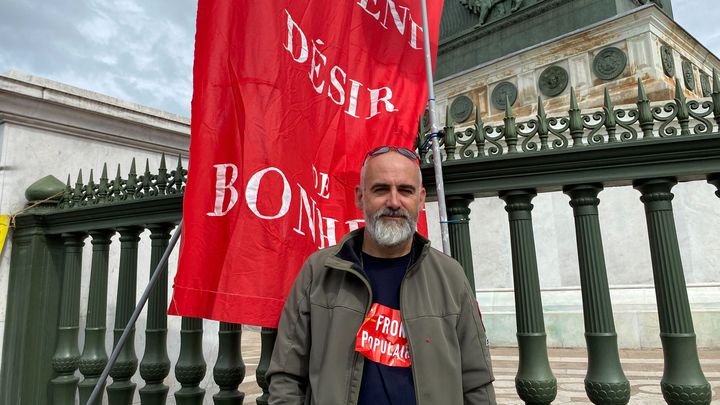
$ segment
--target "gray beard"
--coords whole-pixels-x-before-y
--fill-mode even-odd
[[[366,226],[372,239],[380,246],[390,247],[394,247],[406,242],[411,239],[416,229],[417,223],[417,218],[412,218],[408,211],[402,208],[395,210],[386,207],[385,209],[377,211],[373,216],[367,217]],[[400,216],[404,218],[404,221],[384,220],[381,217],[385,215],[392,216]]]

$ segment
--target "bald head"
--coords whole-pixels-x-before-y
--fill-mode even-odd
[[[401,163],[403,159],[411,164],[416,169],[417,175],[417,181],[418,185],[422,186],[422,174],[419,166],[416,162],[401,154],[395,151],[390,151],[384,154],[376,156],[368,156],[365,160],[361,169],[360,174],[360,187],[363,188],[364,187],[367,170],[368,165],[375,159],[384,156],[389,155],[393,156],[392,160],[399,159]]]
[[[418,215],[425,200],[425,190],[422,185],[420,169],[416,161],[394,151],[391,151],[374,156],[368,157],[361,170],[361,182],[355,189],[356,206],[364,211],[365,223],[365,237],[363,243],[363,251],[377,257],[398,257],[408,253],[412,243],[412,237],[416,229]]]

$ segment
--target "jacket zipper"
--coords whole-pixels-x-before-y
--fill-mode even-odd
[[[355,275],[364,283],[369,294],[369,299],[366,304],[366,308],[365,313],[363,316],[363,321],[369,310],[372,302],[372,290],[368,282],[365,277],[358,272],[352,268],[348,269],[342,269],[336,267],[336,269],[347,271]],[[355,350],[353,361],[350,377],[350,386],[352,387],[355,372],[359,358],[359,353]],[[355,402],[350,403],[350,398],[353,390],[349,390],[347,395],[346,402],[349,405],[355,405]]]
[[[401,283],[400,290],[400,310],[402,323],[404,327],[411,356],[411,369],[413,380],[414,389],[416,398],[416,405],[420,405],[420,398],[417,381],[415,379],[415,366],[414,351],[411,338],[410,329],[405,319],[403,308],[404,306],[404,299],[403,288],[405,284],[406,279],[411,270],[418,266],[422,258],[423,260],[423,253],[419,257],[417,262],[412,265],[406,272]]]

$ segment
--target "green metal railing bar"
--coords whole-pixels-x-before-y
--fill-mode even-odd
[[[106,365],[99,376],[96,384],[86,401],[81,401],[81,404],[92,405],[95,400],[99,398],[103,386],[109,374],[111,368],[119,356],[122,349],[130,335],[132,327],[136,323],[141,311],[144,307],[152,290],[164,272],[158,270],[165,269],[166,263],[182,231],[182,222],[180,222],[177,227],[171,239],[169,244],[154,271],[149,282],[129,320],[122,334],[118,340],[112,353]]]
[[[80,360],[79,369],[85,378],[78,384],[80,404],[95,405],[100,405],[102,401],[99,397],[93,401],[89,400],[95,386],[104,387],[104,381],[100,377],[105,367],[109,364],[105,344],[107,308],[107,300],[109,253],[110,239],[115,231],[102,229],[90,231],[92,250],[92,258],[86,323],[84,348]]]
[[[174,393],[175,398],[177,405],[201,405],[206,391],[198,386],[206,374],[206,365],[203,355],[202,347],[203,327],[203,319],[197,318],[182,317],[180,352],[178,360],[175,368],[175,374],[177,381],[181,383],[182,388]]]
[[[660,327],[660,335],[664,357],[664,372],[661,381],[661,391],[666,402],[671,405],[710,405],[712,390],[700,367],[695,336],[673,213],[672,204],[673,195],[670,191],[677,182],[676,178],[658,178],[654,179],[636,181],[633,186],[642,193],[641,200],[645,207]]]
[[[257,405],[268,405],[269,397],[268,389],[269,385],[265,375],[268,369],[273,349],[277,335],[277,329],[263,327],[261,330],[261,357],[258,365],[256,369],[256,380],[259,386],[262,390],[262,395],[256,399]]]
[[[515,384],[519,397],[528,404],[549,404],[555,399],[557,392],[557,382],[550,368],[546,344],[546,337],[541,298],[531,211],[533,207],[531,201],[536,195],[535,190],[517,190],[501,193],[499,197],[507,203],[505,208],[509,217],[514,286],[519,363]]]
[[[80,294],[82,255],[82,250],[87,233],[70,233],[62,235],[65,253],[60,313],[56,349],[52,361],[53,370],[58,374],[51,382],[52,388],[52,402],[57,405],[74,405],[79,378],[75,376],[75,372],[78,368],[80,359],[80,353],[78,345]]]
[[[114,326],[114,345],[116,346],[126,326],[130,326],[129,339],[122,347],[118,357],[109,374],[113,379],[113,383],[107,387],[109,405],[131,405],[136,386],[131,380],[137,369],[138,363],[134,344],[135,326],[128,323],[135,305],[137,274],[138,244],[140,240],[139,234],[145,229],[138,226],[133,227],[121,227],[116,230],[120,233],[120,258],[115,319]]]
[[[219,392],[213,396],[214,405],[242,405],[245,394],[239,391],[238,388],[245,376],[246,369],[242,358],[241,345],[242,325],[222,322],[220,322],[218,336],[219,345],[218,350],[218,357],[213,370],[214,381],[219,386]]]
[[[167,305],[168,287],[167,260],[163,261],[164,254],[168,249],[171,229],[175,226],[171,223],[161,223],[148,225],[151,235],[150,279],[152,284],[148,300],[147,321],[145,333],[146,344],[143,358],[140,365],[140,375],[145,381],[145,386],[139,391],[142,405],[157,405],[165,403],[169,390],[168,386],[163,383],[165,378],[169,375],[171,364],[167,350],[167,316],[166,309]],[[152,281],[157,271],[157,281]]]
[[[564,191],[571,198],[570,203],[574,212],[584,318],[588,357],[588,368],[585,380],[585,389],[589,399],[595,404],[610,405],[626,405],[630,399],[630,384],[623,372],[619,358],[617,339],[612,310],[598,212],[600,200],[596,197],[603,188],[602,184],[587,184],[565,187]]]
[[[470,236],[469,218],[470,212],[469,204],[473,201],[473,196],[447,196],[448,227],[450,234],[450,240],[452,256],[462,265],[463,269],[473,291],[475,291],[475,282],[472,255],[472,248]]]

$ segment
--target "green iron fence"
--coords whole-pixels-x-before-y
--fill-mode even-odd
[[[462,263],[470,280],[474,281],[469,223],[470,203],[477,197],[497,196],[505,202],[510,231],[519,359],[516,386],[519,397],[528,404],[550,404],[558,388],[548,360],[532,220],[532,199],[540,192],[563,190],[569,197],[575,220],[588,357],[585,387],[589,399],[595,404],[627,404],[631,389],[620,363],[598,217],[598,195],[604,187],[632,184],[640,193],[646,214],[665,363],[661,389],[668,404],[710,404],[711,388],[700,367],[672,209],[672,187],[679,181],[703,180],[720,187],[720,84],[716,73],[711,98],[701,102],[686,100],[678,82],[675,101],[652,107],[639,80],[637,107],[615,108],[606,93],[604,109],[583,114],[572,92],[568,116],[547,117],[540,102],[536,118],[517,123],[511,108],[507,108],[503,125],[484,125],[479,113],[467,128],[448,121],[441,141],[452,254]],[[157,173],[136,173],[134,161],[125,180],[119,168],[114,179],[109,179],[105,168],[96,184],[91,171],[87,184],[80,173],[74,185],[46,177],[29,188],[26,197],[36,205],[15,218],[8,303],[0,380],[0,403],[70,405],[88,398],[107,360],[106,333],[107,326],[109,249],[113,235],[119,234],[120,252],[113,335],[117,341],[134,308],[138,273],[139,234],[150,231],[150,269],[154,268],[168,244],[172,230],[180,220],[186,173],[180,160],[174,169],[168,170],[163,156]],[[106,387],[108,404],[129,404],[137,388],[143,404],[164,404],[170,393],[165,381],[172,370],[167,348],[168,334],[166,311],[168,280],[165,276],[151,294],[144,326],[145,348],[141,356],[130,342],[111,371],[112,383]],[[184,317],[180,334],[180,354],[173,373],[183,387],[172,393],[179,404],[202,404],[206,391],[199,386],[207,371],[202,351],[203,321]],[[244,395],[237,389],[245,377],[240,325],[219,323],[219,354],[212,373],[218,390],[213,399],[216,404],[242,404]],[[80,315],[82,252],[87,240],[92,246],[86,320],[80,348]],[[262,351],[255,379],[264,393],[256,403],[267,403],[265,373],[275,337],[273,329],[261,330]],[[435,188],[431,165],[422,166],[430,199]],[[421,153],[427,163],[431,154]]]

